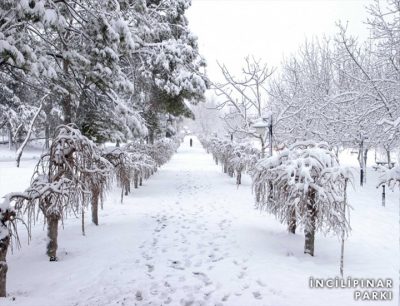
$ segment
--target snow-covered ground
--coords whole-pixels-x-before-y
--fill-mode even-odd
[[[309,289],[308,277],[327,278],[338,276],[339,268],[340,242],[338,238],[319,235],[316,240],[316,257],[302,254],[304,238],[301,230],[295,235],[286,233],[286,227],[267,214],[254,209],[250,178],[245,177],[243,185],[237,188],[233,179],[221,173],[220,167],[215,165],[211,156],[206,154],[196,139],[193,148],[189,147],[187,138],[176,155],[140,188],[124,199],[123,205],[119,201],[120,191],[115,189],[109,196],[100,215],[100,227],[87,223],[86,236],[81,235],[80,220],[72,218],[66,219],[64,230],[60,230],[58,262],[49,262],[45,254],[46,234],[40,222],[34,229],[32,241],[28,246],[22,233],[22,248],[9,255],[8,289],[9,297],[0,300],[0,305],[60,305],[229,305],[236,306],[259,305],[278,306],[397,305],[399,265],[399,192],[387,192],[386,208],[381,206],[381,190],[376,189],[377,173],[369,169],[367,186],[350,190],[352,232],[345,246],[345,276],[364,278],[391,278],[395,280],[394,299],[390,302],[362,302],[353,300],[353,289]],[[29,158],[24,160],[18,170],[12,160],[0,158],[0,195],[13,191],[20,191],[27,187],[35,161]],[[351,156],[346,156],[346,163],[351,163]]]

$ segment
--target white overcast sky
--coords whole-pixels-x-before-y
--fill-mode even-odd
[[[335,23],[339,20],[349,23],[349,32],[364,40],[368,35],[368,29],[364,23],[367,17],[365,6],[369,4],[371,0],[220,0],[192,0],[192,6],[187,12],[190,28],[198,36],[200,52],[206,58],[208,66],[207,73],[212,81],[222,81],[216,61],[223,63],[237,73],[245,56],[253,55],[257,58],[261,58],[272,66],[277,67],[285,54],[289,55],[297,50],[298,46],[308,38],[315,36],[320,37],[324,34],[333,35],[338,32]]]

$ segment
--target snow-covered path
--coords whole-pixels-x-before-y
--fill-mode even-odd
[[[308,277],[334,277],[338,274],[339,252],[339,243],[336,238],[317,237],[315,258],[303,254],[303,234],[290,235],[285,231],[285,227],[269,216],[254,209],[249,179],[245,178],[242,186],[238,188],[234,185],[235,180],[223,174],[194,137],[194,147],[189,147],[188,137],[170,162],[162,168],[140,188],[124,199],[124,204],[119,204],[119,190],[110,195],[100,216],[100,227],[87,224],[86,237],[80,234],[80,221],[76,219],[66,219],[65,230],[60,230],[59,245],[59,263],[49,263],[44,253],[46,240],[40,224],[36,226],[31,244],[27,246],[23,240],[22,249],[9,256],[9,274],[8,289],[11,296],[5,300],[5,305],[72,305],[228,305],[237,306],[266,305],[271,306],[316,305],[371,305],[353,301],[352,289],[308,289]],[[395,211],[388,208],[379,212],[387,222],[381,230],[374,230],[377,240],[371,240],[372,253],[361,253],[365,236],[355,241],[356,248],[351,249],[351,238],[346,251],[349,259],[345,263],[345,268],[352,277],[398,277],[394,268],[397,264],[398,250],[390,245],[397,234],[391,230],[397,219],[387,218]],[[364,233],[365,226],[354,224],[355,237]],[[373,244],[377,241],[386,245],[386,249],[376,248]],[[387,207],[393,206],[393,198],[389,194]],[[368,210],[359,220],[376,213]],[[396,305],[395,300],[384,305]]]

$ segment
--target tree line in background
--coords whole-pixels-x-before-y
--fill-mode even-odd
[[[370,149],[378,149],[383,153],[378,159],[385,161],[389,167],[394,166],[391,153],[399,147],[400,133],[400,4],[399,0],[375,1],[368,8],[369,17],[366,23],[370,31],[370,38],[362,43],[347,34],[347,26],[339,23],[337,35],[332,38],[314,39],[307,41],[301,46],[296,54],[286,57],[276,70],[259,60],[247,57],[240,76],[233,75],[225,65],[219,65],[225,82],[211,85],[216,93],[214,100],[208,102],[209,111],[197,111],[201,117],[222,117],[226,131],[236,139],[258,138],[263,151],[272,142],[275,150],[302,140],[326,141],[337,151],[341,148],[357,149],[362,176],[361,183],[365,182],[367,154]],[[265,121],[268,133],[260,134],[255,131],[254,126],[259,120]],[[206,134],[212,131],[212,119],[208,119],[211,125],[207,127],[200,126],[200,130]]]

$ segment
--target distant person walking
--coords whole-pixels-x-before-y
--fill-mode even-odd
[[[193,141],[191,137],[190,139],[190,147],[192,147],[193,143]]]

